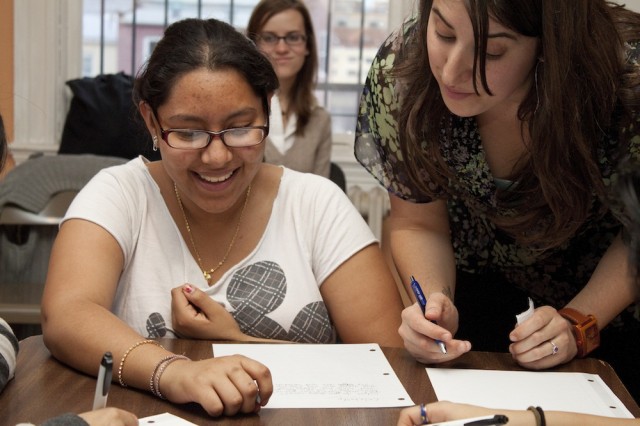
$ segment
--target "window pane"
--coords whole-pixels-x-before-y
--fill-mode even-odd
[[[229,22],[241,31],[245,28],[252,10],[259,0],[83,0],[83,76],[93,76],[103,73],[116,73],[122,71],[133,76],[143,64],[162,35],[164,28],[175,21],[190,17],[214,18]],[[305,0],[314,21],[319,55],[318,86],[317,96],[320,104],[326,107],[333,116],[334,132],[353,131],[360,89],[365,79],[370,64],[379,46],[388,34],[389,0]]]

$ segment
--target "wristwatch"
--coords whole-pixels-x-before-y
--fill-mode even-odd
[[[570,322],[572,326],[572,330],[577,346],[578,353],[577,356],[584,357],[597,348],[600,344],[600,336],[596,318],[593,314],[585,315],[575,309],[569,308],[564,308],[557,311],[560,315]]]

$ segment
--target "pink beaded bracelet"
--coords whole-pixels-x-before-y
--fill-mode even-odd
[[[169,364],[179,359],[190,360],[189,358],[183,355],[171,355],[164,358],[159,362],[155,368],[150,380],[150,389],[153,394],[161,399],[166,399],[161,393],[159,387],[160,378]]]

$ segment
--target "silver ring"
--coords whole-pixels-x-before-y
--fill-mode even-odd
[[[555,355],[559,352],[559,348],[554,342],[550,340],[549,342],[552,346],[552,351],[551,355]]]

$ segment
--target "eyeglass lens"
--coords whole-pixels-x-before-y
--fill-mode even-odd
[[[306,35],[299,33],[290,33],[284,36],[278,36],[272,33],[264,33],[260,35],[259,39],[263,42],[268,45],[274,45],[278,44],[280,40],[284,40],[287,45],[293,46],[303,44],[306,40]]]
[[[218,135],[226,146],[233,147],[244,147],[257,145],[264,140],[265,134],[263,128],[236,128],[220,131],[222,132],[210,132],[194,130],[167,130],[167,142],[171,147],[181,149],[198,149],[203,148],[209,145],[215,135]]]

